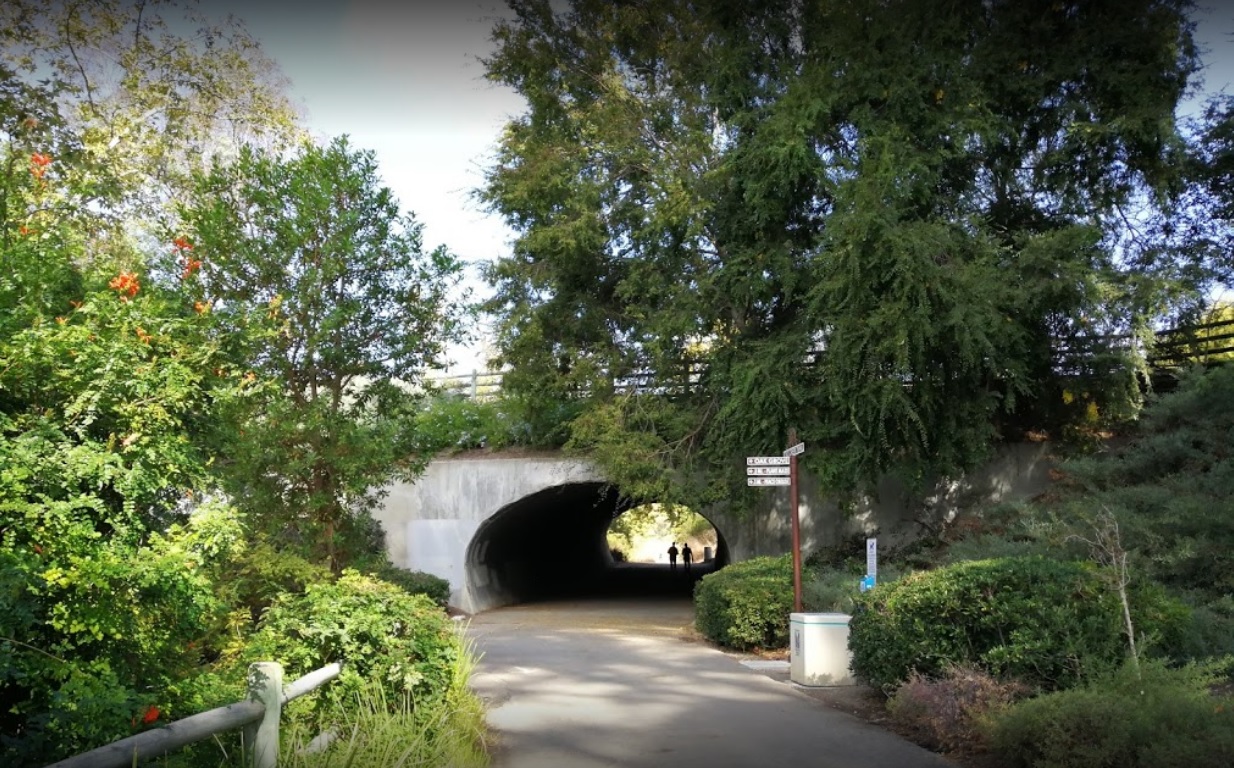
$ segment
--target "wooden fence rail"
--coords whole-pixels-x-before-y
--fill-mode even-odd
[[[316,670],[283,688],[281,665],[271,662],[260,662],[250,666],[248,674],[248,700],[231,704],[179,720],[160,728],[144,732],[52,764],[46,768],[126,768],[167,754],[175,750],[225,732],[244,728],[245,765],[255,768],[276,768],[279,747],[279,723],[282,705],[308,693],[339,675],[342,667],[337,663]]]

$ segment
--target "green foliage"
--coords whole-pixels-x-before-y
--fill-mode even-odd
[[[819,5],[741,0],[705,7],[682,0],[632,5],[590,0],[520,0],[496,30],[488,77],[521,93],[529,110],[509,122],[479,197],[517,231],[512,253],[489,269],[507,392],[545,410],[570,402],[569,445],[585,451],[633,498],[699,504],[735,498],[733,462],[749,452],[779,452],[789,426],[814,448],[803,461],[832,488],[852,489],[894,470],[911,483],[973,467],[1001,437],[1040,427],[1059,433],[1078,420],[1086,435],[1139,407],[1135,358],[1110,344],[1107,333],[1137,333],[1200,290],[1214,268],[1176,269],[1190,257],[1163,228],[1131,232],[1118,212],[1130,207],[1165,216],[1180,185],[1184,144],[1173,113],[1198,65],[1184,0],[1147,0],[1101,5],[1007,0],[983,3],[856,2]],[[1061,408],[1063,384],[1080,375],[1089,395]]]
[[[860,594],[860,576],[846,570],[818,569],[803,568],[802,585],[802,599],[804,610],[811,612],[830,612],[852,614]],[[888,579],[886,574],[880,572],[879,579]]]
[[[1234,592],[1234,553],[1228,545],[1234,538],[1234,459],[1229,450],[1230,435],[1234,432],[1234,368],[1224,366],[1186,376],[1176,392],[1154,398],[1132,433],[1110,451],[1063,466],[1071,481],[1061,490],[1061,499],[1052,509],[1060,517],[1073,519],[1098,509],[1107,509],[1118,519],[1126,547],[1137,555],[1133,565],[1145,575],[1178,591],[1188,591],[1205,602]]]
[[[479,698],[465,686],[476,663],[473,649],[468,645],[454,663],[452,674],[455,681],[446,700],[426,706],[415,706],[409,697],[403,697],[395,705],[381,686],[368,682],[356,694],[338,728],[340,737],[324,752],[310,753],[304,749],[317,732],[300,724],[293,724],[282,739],[283,748],[279,764],[296,768],[347,768],[351,766],[392,766],[396,765],[453,766],[460,768],[482,768],[489,764],[485,741],[484,707]]]
[[[941,555],[942,564],[953,564],[967,561],[1057,555],[1058,549],[1049,542],[1030,538],[1020,534],[979,533],[948,543]]]
[[[875,687],[893,687],[908,679],[912,672],[934,676],[950,665],[973,664],[1000,678],[1014,678],[1044,689],[1066,688],[1116,666],[1127,655],[1118,596],[1106,587],[1093,566],[1079,562],[1038,557],[963,562],[933,571],[915,573],[898,582],[879,586],[861,598],[849,627],[854,672]],[[1142,584],[1131,588],[1131,610],[1138,630],[1167,652],[1175,649],[1188,620],[1189,610],[1154,586]]]
[[[608,535],[624,542],[626,547],[635,548],[637,540],[652,539],[678,541],[702,536],[714,530],[713,526],[706,518],[689,508],[681,505],[653,503],[635,506],[621,513],[609,526]]]
[[[71,214],[97,231],[99,244],[113,256],[122,252],[120,223],[148,229],[161,204],[182,187],[188,168],[205,156],[236,151],[235,141],[244,140],[285,144],[298,133],[295,109],[285,93],[286,79],[235,17],[212,18],[201,9],[169,3],[84,2],[47,4],[34,0],[10,0],[0,10],[0,27],[6,31],[0,52],[0,69],[14,86],[37,82],[52,83],[75,137],[72,187],[96,204]]]
[[[694,595],[696,628],[708,639],[723,646],[741,650],[756,648],[782,648],[788,644],[789,616],[793,606],[792,567],[791,556],[759,557],[733,564],[703,577],[696,586]]]
[[[428,401],[416,416],[416,431],[421,442],[421,448],[426,452],[488,448],[496,450],[514,445],[525,445],[529,427],[509,411],[505,400],[481,401],[443,394]]]
[[[447,580],[426,572],[418,571],[413,571],[389,565],[373,572],[373,577],[395,585],[412,595],[422,595],[426,596],[439,606],[445,607],[448,603],[450,592],[450,585]]]
[[[631,499],[684,504],[683,492],[677,474],[665,460],[675,449],[688,425],[683,419],[689,415],[680,406],[667,399],[652,395],[631,394],[618,396],[608,401],[596,403],[581,413],[569,424],[570,436],[565,445],[566,450],[582,453],[603,468],[607,478]],[[695,488],[694,499],[704,499]]]
[[[992,751],[1000,765],[1015,768],[1216,768],[1234,763],[1234,698],[1212,695],[1208,687],[1217,679],[1212,668],[1190,666],[1174,670],[1157,663],[1146,663],[1137,668],[1128,664],[1111,676],[1097,680],[1079,688],[1047,694],[1017,704],[997,718],[991,733]]]
[[[399,471],[414,472],[423,458],[411,450],[416,399],[399,384],[433,360],[462,317],[443,296],[453,287],[458,265],[442,251],[421,254],[418,229],[375,184],[374,160],[343,145],[299,153],[302,173],[279,176],[275,156],[295,130],[277,70],[240,26],[187,11],[187,28],[176,3],[34,3],[18,0],[0,6],[0,492],[0,734],[6,756],[20,764],[41,764],[243,697],[243,674],[230,674],[265,609],[292,601],[330,573],[295,553],[313,526],[292,514],[271,522],[258,494],[235,493],[248,515],[216,500],[218,472],[257,468],[257,478],[294,475],[324,456],[343,480],[334,488],[312,487],[288,503],[340,495],[351,505],[334,530],[335,551],[366,566],[384,560],[378,528],[363,512],[366,490],[386,477],[349,452],[362,445],[390,451],[384,458]],[[238,139],[259,140],[271,155],[246,154],[225,193],[268,192],[237,203],[244,216],[266,205],[265,230],[224,230],[227,248],[199,248],[169,216],[168,201],[204,202],[187,194],[191,167],[236,154]],[[322,264],[282,259],[305,280],[305,294],[280,293],[257,258],[260,247],[285,248],[312,222],[339,239],[326,244],[355,268],[321,272]],[[426,701],[433,686],[462,686],[451,674],[433,673],[453,651],[413,632],[428,669],[384,667]],[[281,379],[272,352],[307,340],[306,367],[326,378]],[[334,437],[333,453],[299,439],[299,418]],[[287,405],[324,382],[326,408],[299,411]],[[289,309],[323,321],[316,335],[290,338],[302,319]],[[348,370],[335,365],[350,349],[368,353]],[[240,286],[234,294],[218,289],[226,268]],[[240,294],[272,287],[276,290],[245,304]],[[327,298],[340,299],[341,315],[322,310]],[[464,704],[459,694],[437,691],[451,707]],[[413,607],[429,616],[432,606],[422,597]]]
[[[271,604],[244,652],[243,661],[273,660],[283,664],[287,678],[293,679],[335,661],[344,663],[343,674],[320,694],[315,716],[318,724],[336,719],[368,680],[381,684],[390,705],[397,707],[407,696],[414,707],[431,706],[457,694],[455,687],[460,684],[453,671],[463,650],[461,637],[442,609],[425,595],[411,595],[399,587],[347,569],[337,581],[309,585],[303,595],[282,595]]]
[[[206,485],[209,456],[202,441],[212,404],[227,400],[232,389],[214,374],[219,354],[195,315],[183,312],[183,300],[145,284],[131,274],[129,285],[87,293],[55,320],[32,313],[28,325],[0,340],[0,526],[6,532],[0,545],[4,574],[0,608],[2,725],[8,747],[32,760],[52,759],[131,731],[131,720],[150,704],[171,707],[170,685],[191,672],[199,659],[192,646],[218,618],[221,610],[202,563],[224,544],[218,541],[189,546],[173,535],[151,535],[177,516],[183,495]],[[38,272],[25,275],[27,288],[38,282]]]
[[[231,492],[249,505],[275,534],[305,533],[335,570],[358,553],[344,551],[349,528],[364,527],[364,516],[389,480],[416,476],[429,458],[415,429],[420,396],[410,387],[440,358],[446,343],[458,339],[467,313],[451,296],[461,276],[461,264],[443,248],[423,250],[420,224],[401,213],[389,189],[380,185],[373,153],[353,150],[342,138],[323,148],[305,144],[290,158],[245,147],[233,164],[215,162],[208,172],[196,174],[192,197],[178,209],[191,236],[184,258],[200,261],[199,277],[193,283],[221,334],[233,340],[237,364],[259,383],[232,417],[239,427],[226,444],[228,462],[223,467]]]

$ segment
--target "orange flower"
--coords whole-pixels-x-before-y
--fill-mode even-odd
[[[188,279],[197,270],[202,266],[201,260],[193,258],[187,254],[186,254],[184,259],[185,265],[182,272],[182,279]]]
[[[144,343],[149,344],[152,336],[141,327],[140,326],[136,328],[136,333],[140,341]]]
[[[46,171],[47,167],[52,161],[49,155],[34,152],[31,156],[31,166],[30,170],[33,177],[37,179],[42,179]]]
[[[147,709],[142,718],[143,724],[149,725],[157,720],[160,715],[160,711],[157,706],[151,705]]]
[[[125,301],[135,296],[141,288],[137,276],[133,273],[127,272],[123,272],[108,283],[109,287],[115,290],[120,294],[120,298]]]
[[[209,304],[205,302],[199,301],[194,302],[194,309],[196,313],[201,314],[206,313],[209,309]]]
[[[177,250],[184,251],[190,251],[194,248],[192,244],[184,235],[176,238],[172,241],[174,246]]]
[[[28,236],[34,233],[34,230],[24,225],[19,228],[19,234],[22,236]]]

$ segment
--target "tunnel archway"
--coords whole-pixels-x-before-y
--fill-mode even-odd
[[[614,563],[605,537],[612,521],[633,505],[613,486],[600,482],[577,482],[563,484],[532,493],[498,510],[478,527],[466,550],[465,577],[476,611],[505,605],[568,598],[616,595],[630,596],[676,594],[689,595],[693,583],[668,572],[667,567]],[[728,548],[722,532],[717,527],[717,551],[713,563],[698,569],[697,576],[728,563]]]

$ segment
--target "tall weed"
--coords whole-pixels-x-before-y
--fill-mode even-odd
[[[399,768],[403,766],[450,766],[454,768],[483,768],[489,764],[483,704],[466,686],[477,662],[472,642],[463,639],[464,651],[457,656],[449,671],[452,682],[446,697],[428,702],[413,703],[411,695],[404,693],[395,704],[390,701],[390,694],[379,684],[370,682],[357,691],[343,721],[332,729],[333,738],[327,746],[309,748],[315,738],[311,728],[306,722],[294,723],[285,735],[280,765],[290,768],[334,768],[380,766],[384,768]]]

